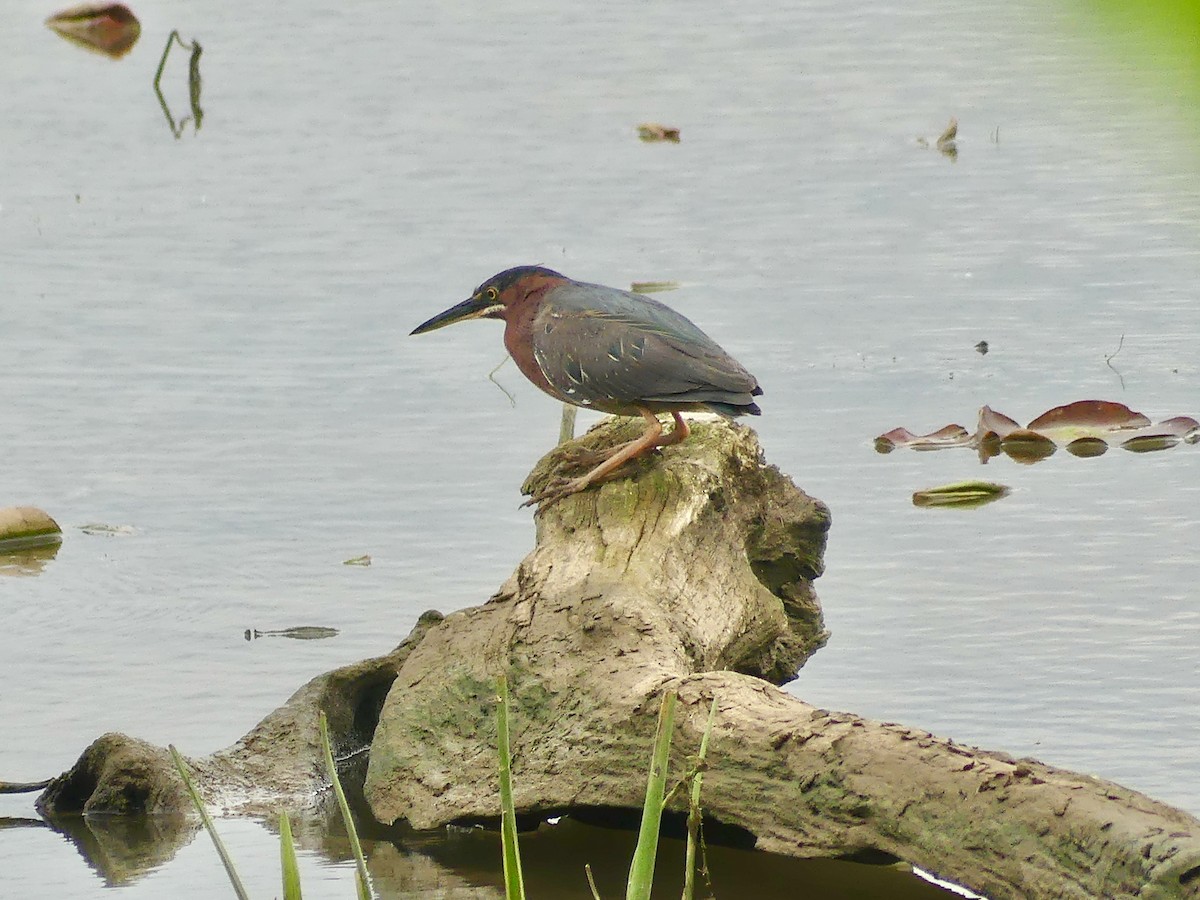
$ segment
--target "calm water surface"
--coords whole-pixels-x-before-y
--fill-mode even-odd
[[[517,396],[515,407],[484,375],[504,358],[498,324],[480,323],[410,341],[409,329],[509,264],[539,262],[602,283],[673,278],[686,286],[668,297],[754,371],[766,389],[758,430],[769,458],[834,511],[821,596],[833,637],[791,688],[804,699],[1100,775],[1200,814],[1200,603],[1200,447],[1081,460],[1062,453],[1033,467],[957,453],[875,455],[870,439],[899,424],[921,431],[973,419],[985,402],[1023,421],[1072,399],[1116,399],[1155,418],[1200,413],[1199,189],[1176,109],[1133,79],[1051,5],[927,1],[853,9],[838,3],[781,3],[738,10],[698,2],[503,5],[289,4],[288,11],[208,0],[143,8],[142,44],[117,64],[75,49],[40,27],[45,5],[19,0],[0,39],[0,159],[0,505],[38,504],[65,528],[63,549],[33,577],[0,577],[1,779],[33,779],[63,771],[98,734],[115,729],[199,755],[230,744],[313,674],[393,648],[425,608],[450,610],[483,601],[531,547],[533,530],[517,486],[556,435],[559,409],[506,365],[496,377]],[[104,881],[62,836],[17,826],[0,833],[0,896],[100,896]],[[170,28],[204,44],[204,128],[173,139],[149,85]],[[129,898],[223,896],[222,874],[208,846],[197,840],[152,874],[120,885]],[[914,509],[911,491],[971,476],[1012,485],[1008,500],[972,511]],[[253,821],[224,826],[262,895],[274,890],[276,839]],[[304,859],[313,896],[347,896],[350,874],[327,846]],[[243,640],[244,629],[337,627],[331,641]],[[957,163],[914,142],[939,133],[951,114],[961,122]],[[681,145],[641,145],[632,126],[652,119],[682,128]],[[2,797],[0,825],[33,816],[30,797]],[[178,108],[185,99],[183,54],[167,67],[168,96]],[[86,535],[88,523],[129,526],[121,536]],[[365,552],[370,568],[341,565]]]

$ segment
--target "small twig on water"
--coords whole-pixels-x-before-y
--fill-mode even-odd
[[[1105,356],[1106,365],[1118,375],[1123,391],[1125,390],[1125,385],[1123,375],[1113,366],[1111,361],[1119,354],[1122,348],[1125,335],[1122,332],[1117,349],[1112,353]]]
[[[488,380],[498,387],[506,396],[509,400],[511,405],[515,408],[516,404],[515,395],[494,378],[495,373],[499,371],[509,360],[511,357],[506,355],[497,366],[492,369],[488,374]]]
[[[194,130],[199,131],[204,114],[200,104],[201,86],[202,82],[200,72],[199,63],[202,52],[202,48],[198,41],[186,42],[181,38],[177,30],[172,30],[168,38],[153,81],[154,90],[173,134],[176,139],[180,137],[188,121],[192,121]],[[161,80],[171,48],[176,42],[184,50],[190,51],[189,68],[189,100],[192,116],[183,118],[176,124],[161,89]]]

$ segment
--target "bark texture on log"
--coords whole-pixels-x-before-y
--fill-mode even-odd
[[[537,545],[489,602],[444,618],[428,614],[395,653],[315,679],[235,746],[196,763],[211,800],[228,808],[258,809],[297,801],[323,784],[316,749],[316,710],[326,709],[344,747],[371,746],[364,793],[378,819],[429,828],[455,821],[494,820],[497,814],[494,677],[507,674],[513,699],[514,778],[518,812],[533,816],[573,810],[585,815],[641,805],[658,700],[666,689],[680,693],[671,772],[681,774],[699,742],[711,697],[719,703],[702,797],[708,815],[762,849],[795,856],[897,857],[995,898],[1200,897],[1200,820],[1107,781],[952,743],[921,731],[813,708],[779,688],[827,638],[811,583],[820,573],[829,513],[763,460],[754,432],[722,422],[696,422],[693,438],[635,466],[631,476],[565,499],[537,513]],[[162,763],[152,748],[138,748],[127,765],[104,764],[94,744],[77,767],[42,797],[45,809],[117,809],[130,773]],[[527,493],[554,475],[573,451],[633,436],[639,425],[617,420],[548,455],[529,478]],[[144,791],[148,809],[182,808],[177,786]]]

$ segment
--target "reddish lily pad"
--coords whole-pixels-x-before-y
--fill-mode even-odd
[[[875,447],[878,452],[887,453],[899,447],[906,447],[919,450],[927,450],[938,449],[950,446],[964,446],[969,442],[971,437],[965,428],[960,425],[953,424],[926,435],[916,435],[904,428],[897,428],[875,438]]]
[[[1053,439],[1059,443],[1066,443],[1082,437],[1102,437],[1115,432],[1142,428],[1152,423],[1145,415],[1133,411],[1123,404],[1106,401],[1078,401],[1052,409],[1030,421],[1028,428]]]
[[[57,13],[49,17],[44,24],[64,38],[82,47],[115,58],[120,58],[130,51],[140,36],[141,26],[137,18],[125,5],[117,3],[86,3]]]
[[[977,435],[994,434],[1002,440],[1014,431],[1021,430],[1019,423],[1005,415],[997,412],[985,405],[980,409]]]
[[[1110,446],[1119,446],[1134,452],[1146,452],[1167,449],[1181,443],[1200,444],[1200,420],[1186,416],[1172,417],[1154,425],[1146,416],[1122,404],[1110,401],[1089,400],[1070,403],[1047,411],[1022,428],[1017,421],[986,406],[980,409],[976,433],[970,435],[959,425],[950,425],[925,435],[917,435],[905,428],[897,428],[875,438],[876,451],[886,454],[899,447],[928,450],[965,445],[976,449],[983,463],[1002,452],[1021,463],[1032,463],[1048,457],[1061,446],[1077,457],[1101,456]]]

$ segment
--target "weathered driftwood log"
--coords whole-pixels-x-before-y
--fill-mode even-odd
[[[711,697],[719,703],[703,797],[707,817],[738,830],[759,848],[795,856],[897,857],[997,898],[1200,897],[1200,820],[1109,782],[960,745],[922,732],[813,708],[778,688],[826,638],[811,582],[819,573],[829,514],[763,459],[753,432],[722,423],[697,423],[694,438],[638,465],[631,477],[570,497],[538,513],[538,545],[489,603],[445,617],[426,616],[396,653],[317,678],[231,749],[197,762],[210,797],[224,807],[264,806],[283,795],[292,802],[321,782],[315,751],[315,709],[325,708],[344,747],[371,742],[365,794],[380,822],[404,819],[418,827],[494,818],[496,807],[493,677],[506,673],[513,693],[514,771],[518,809],[530,817],[571,810],[583,815],[640,806],[657,698],[668,689],[681,695],[672,770],[680,773],[697,745]],[[122,782],[85,753],[89,778],[63,776],[42,798],[43,810],[123,808],[104,781]],[[526,489],[551,476],[569,447],[540,462]],[[584,445],[615,440],[628,426],[617,421],[583,438]],[[182,808],[182,794],[148,791],[158,808]]]

